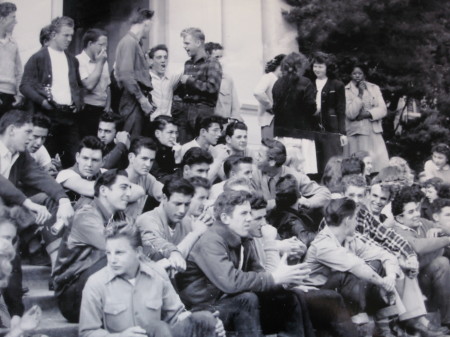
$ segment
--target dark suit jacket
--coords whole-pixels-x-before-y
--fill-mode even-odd
[[[35,111],[41,110],[41,104],[43,100],[47,98],[44,87],[51,86],[53,77],[50,56],[47,47],[41,49],[30,57],[24,68],[24,72],[20,86],[20,90],[22,94],[33,102]],[[82,84],[79,73],[79,63],[75,56],[71,55],[66,51],[65,53],[68,61],[69,73],[69,80],[73,102],[79,111],[83,105],[82,92]]]
[[[345,134],[345,111],[346,107],[345,94],[345,86],[341,81],[334,79],[328,79],[322,90],[321,97],[321,111],[318,117],[319,118],[319,122],[324,128],[326,132]],[[312,82],[317,91],[315,80]]]

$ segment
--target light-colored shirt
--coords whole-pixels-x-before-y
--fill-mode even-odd
[[[304,261],[311,272],[307,278],[302,282],[306,285],[317,286],[323,286],[327,281],[329,276],[333,271],[346,272],[359,265],[365,264],[370,261],[377,260],[381,261],[385,269],[389,271],[395,270],[397,272],[399,268],[396,257],[385,250],[375,243],[365,242],[359,238],[361,234],[357,233],[352,237],[347,237],[342,245],[327,225],[325,226],[316,237],[311,244],[308,250]]]
[[[51,164],[51,157],[46,148],[44,147],[46,146],[41,146],[36,152],[32,153],[30,151],[30,155],[34,158],[38,165],[42,168],[47,168],[45,167]]]
[[[95,87],[91,90],[87,90],[84,96],[84,102],[89,105],[105,107],[107,100],[107,93],[108,87],[110,83],[110,76],[108,70],[109,70],[107,62],[104,62],[103,69],[99,81]],[[89,57],[85,51],[83,51],[78,55],[76,56],[79,62],[79,71],[81,80],[85,80],[88,76],[94,72],[96,66],[96,62]]]
[[[151,114],[151,120],[154,120],[157,116],[161,115],[165,115],[170,116],[173,97],[173,91],[175,87],[178,83],[182,74],[165,74],[162,78],[156,73],[152,70],[149,70],[152,80],[153,89],[151,93],[153,102],[156,104],[157,108],[154,113]]]
[[[88,280],[83,291],[80,315],[79,333],[81,337],[105,337],[115,333],[119,333],[133,326],[139,326],[145,329],[155,321],[163,321],[172,326],[181,319],[180,314],[185,312],[185,308],[173,287],[165,271],[151,261],[141,261],[134,284],[122,277],[115,275],[108,265],[91,276]]]
[[[21,80],[23,73],[23,69],[17,44],[12,38],[13,37],[9,36],[0,42],[0,92],[3,93],[14,95],[18,94],[18,90]]]
[[[428,179],[435,177],[441,178],[444,182],[445,183],[450,183],[450,165],[446,164],[444,167],[440,168],[437,167],[432,160],[428,160],[424,165],[424,170],[425,174]]]
[[[272,90],[274,85],[278,78],[273,72],[271,72],[263,75],[257,84],[254,90],[254,95],[260,104],[258,109],[259,115],[259,121],[261,126],[266,126],[270,125],[273,119],[273,115],[265,111],[268,109],[271,109],[273,105],[273,99]]]
[[[177,245],[191,232],[191,228],[187,222],[180,222],[176,224],[171,228],[169,226],[169,222],[162,204],[158,207],[151,211],[144,213],[137,218],[136,224],[140,231],[143,244],[147,254],[153,259],[168,258],[172,252],[179,251]]]
[[[50,56],[52,71],[52,84],[51,88],[52,98],[57,104],[66,105],[71,105],[72,101],[71,90],[69,80],[69,69],[67,57],[63,51],[58,51],[50,47],[49,46],[48,51]]]
[[[223,74],[221,83],[220,88],[218,99],[215,110],[215,114],[221,116],[225,118],[230,118],[228,117],[239,119],[241,118],[240,111],[240,106],[236,88],[232,79],[228,74]]]
[[[4,178],[8,179],[10,174],[11,169],[15,162],[18,158],[19,157],[19,153],[18,152],[13,155],[10,151],[2,141],[0,141],[0,173]]]
[[[316,96],[316,102],[317,110],[319,111],[321,110],[322,94],[322,90],[326,83],[328,79],[327,78],[323,79],[318,79],[318,78],[315,80],[316,84],[317,91]]]
[[[162,193],[163,184],[157,180],[154,176],[149,173],[145,175],[139,176],[137,182],[132,182],[142,187],[145,191],[145,195],[134,202],[129,204],[128,205],[125,211],[126,216],[134,221],[139,215],[141,215],[146,202],[148,196],[152,196],[158,201],[161,199]]]
[[[195,138],[189,142],[182,145],[181,148],[180,153],[181,161],[187,151],[192,148],[197,147],[202,148],[198,142],[197,143],[197,138]],[[211,153],[211,146],[209,146],[207,151]]]

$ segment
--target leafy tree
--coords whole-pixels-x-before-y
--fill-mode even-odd
[[[320,50],[334,54],[340,67],[339,76],[346,84],[349,80],[350,66],[352,60],[357,59],[366,64],[369,70],[367,75],[368,79],[381,87],[385,98],[395,108],[399,97],[405,96],[409,99],[427,97],[433,110],[424,113],[423,123],[390,142],[397,145],[390,151],[402,155],[417,167],[419,158],[423,158],[430,150],[431,143],[438,139],[447,141],[450,109],[450,1],[430,0],[284,0],[294,7],[289,11],[283,13],[286,19],[297,26],[299,48],[302,53],[309,55],[315,51]]]

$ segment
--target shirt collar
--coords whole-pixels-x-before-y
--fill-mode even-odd
[[[164,73],[163,77],[160,77],[158,73],[157,75],[157,73],[152,70],[154,69],[150,69],[149,71],[152,78],[153,80],[153,78],[162,79],[169,79],[166,73]]]
[[[155,272],[152,268],[150,264],[142,261],[140,261],[138,272],[137,272],[136,276],[137,278],[139,274],[144,274],[150,277],[154,277],[155,276]],[[115,274],[108,265],[106,268],[106,277],[105,284],[110,282],[117,278],[125,279]]]
[[[94,63],[95,64],[96,62],[90,58],[88,54],[87,54],[85,50],[84,50],[80,53],[80,57],[83,58],[90,63]]]
[[[229,228],[226,224],[221,223],[218,221],[216,221],[212,228],[214,230],[222,237],[224,238],[226,242],[229,247],[235,248],[241,245],[242,243],[241,237],[235,233],[231,230]]]
[[[12,153],[6,146],[3,142],[3,141],[0,140],[0,156],[3,157],[6,155],[10,155],[12,158],[13,154]]]
[[[110,216],[109,213],[105,207],[100,200],[96,197],[94,197],[94,203],[96,207],[99,211],[104,221],[104,224],[108,224],[114,217],[115,214],[114,214]]]
[[[421,224],[417,228],[417,230],[413,228],[406,226],[402,224],[397,221],[395,221],[395,225],[400,228],[406,231],[412,232],[416,234],[419,234],[419,230],[422,229],[423,229]]]
[[[200,51],[200,53],[199,57],[195,60],[195,57],[193,57],[190,59],[192,63],[197,63],[207,61],[205,60],[209,57],[208,56],[206,52],[206,51],[201,50],[203,51]]]

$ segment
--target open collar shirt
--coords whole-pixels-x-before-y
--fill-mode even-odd
[[[82,337],[103,337],[110,336],[114,333],[119,333],[133,326],[139,326],[145,329],[155,321],[163,321],[173,326],[179,320],[180,316],[185,310],[184,306],[174,289],[165,271],[150,261],[141,261],[134,283],[122,277],[115,275],[108,265],[90,277],[87,282],[83,291],[81,309],[79,330]]]
[[[15,162],[18,159],[19,155],[19,151],[14,154],[8,149],[4,143],[0,140],[0,173],[4,178],[8,179],[10,174],[11,169]]]

